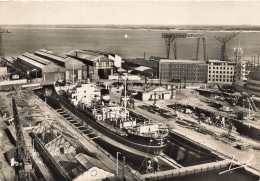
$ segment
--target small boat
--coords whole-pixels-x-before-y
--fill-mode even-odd
[[[129,39],[130,38],[126,33],[124,36],[124,39]]]

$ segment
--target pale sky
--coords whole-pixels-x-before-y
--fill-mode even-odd
[[[221,1],[215,2],[209,1],[177,2],[179,1],[171,2],[150,2],[145,1],[129,2],[88,2],[77,1],[73,2],[0,2],[0,24],[139,24],[143,25],[148,24],[156,24],[161,25],[165,24],[170,25],[190,25],[188,24],[198,25],[260,25],[260,2],[254,1],[250,2],[246,1],[235,1],[225,2]]]

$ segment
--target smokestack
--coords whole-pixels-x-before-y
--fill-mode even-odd
[[[255,56],[253,56],[253,65],[255,71]]]
[[[78,52],[76,51],[75,53],[77,54],[75,55],[77,59],[78,55],[77,57]]]
[[[145,51],[144,53],[144,60],[145,58]]]
[[[259,53],[257,56],[257,69],[259,66]]]

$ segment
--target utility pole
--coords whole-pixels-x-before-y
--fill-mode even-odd
[[[123,161],[122,174],[123,180],[125,180],[124,174],[125,162],[125,156],[123,156]]]
[[[157,95],[155,91],[154,94],[154,104],[152,105],[156,106],[156,95]]]

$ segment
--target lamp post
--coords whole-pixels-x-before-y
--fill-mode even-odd
[[[117,173],[116,171],[117,174],[116,175],[118,176],[118,155],[122,153],[118,152],[117,153],[116,155],[117,159]]]

